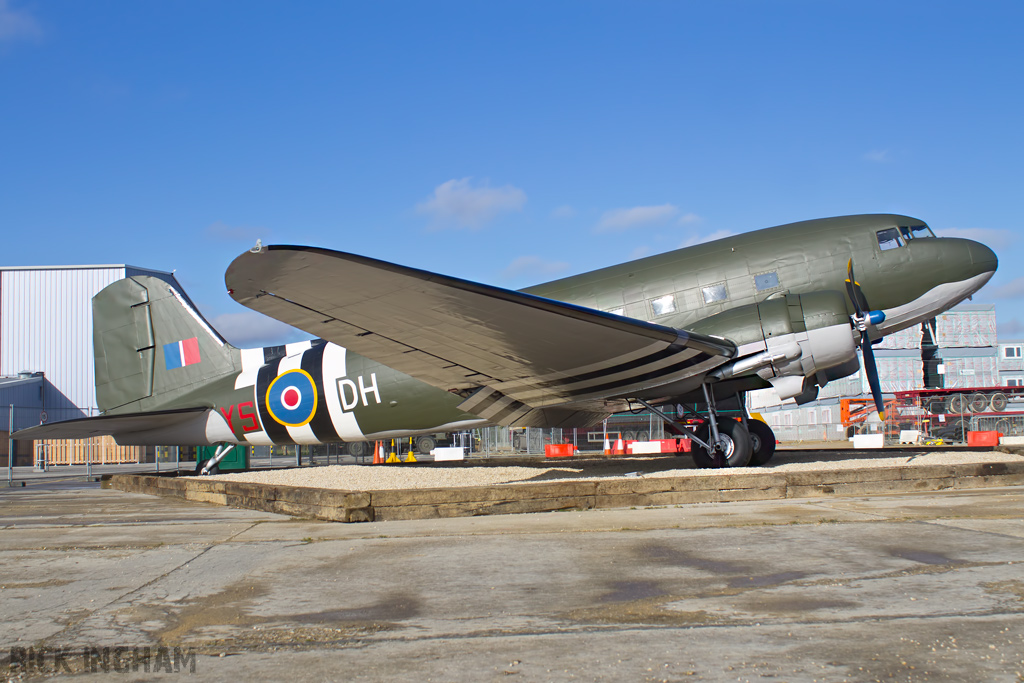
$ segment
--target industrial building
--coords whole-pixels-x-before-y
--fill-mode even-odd
[[[5,466],[12,420],[14,431],[45,422],[85,417],[97,413],[92,344],[92,297],[110,283],[133,275],[147,275],[163,279],[185,295],[172,273],[119,264],[102,265],[33,267],[0,267],[0,402],[1,460]],[[16,445],[16,464],[30,464],[31,442]]]

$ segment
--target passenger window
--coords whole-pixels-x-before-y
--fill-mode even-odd
[[[702,293],[705,304],[721,301],[727,299],[727,291],[724,282],[712,285],[702,287]]]
[[[890,228],[876,232],[877,238],[880,249],[883,251],[900,247],[902,243],[899,236],[899,230],[896,228]]]
[[[665,315],[676,311],[674,296],[670,294],[651,301],[653,312],[655,316]]]
[[[757,275],[754,276],[755,287],[758,292],[774,288],[780,286],[780,281],[777,272],[770,272]]]

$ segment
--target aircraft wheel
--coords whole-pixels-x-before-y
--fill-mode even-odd
[[[989,399],[987,395],[980,393],[973,393],[970,398],[970,408],[971,412],[984,412],[989,404]]]
[[[776,444],[776,440],[774,432],[768,425],[760,420],[748,420],[747,425],[750,435],[752,451],[749,463],[750,466],[761,466],[770,461],[775,452]]]
[[[352,457],[359,458],[366,456],[369,450],[367,442],[357,441],[346,443],[346,450]]]
[[[1006,394],[1001,392],[997,392],[992,395],[990,400],[991,410],[994,412],[1002,412],[1008,407],[1008,398]]]
[[[718,422],[719,444],[725,456],[726,467],[743,467],[749,463],[751,456],[751,442],[750,433],[742,423],[732,419],[723,419]],[[694,460],[698,467],[705,468],[711,468],[716,467],[715,460],[712,455],[697,445],[693,451]],[[710,443],[711,439],[710,423],[705,422],[697,430],[696,434],[701,440]]]
[[[427,436],[419,436],[415,442],[417,451],[421,454],[426,455],[437,446],[437,442],[433,437]]]

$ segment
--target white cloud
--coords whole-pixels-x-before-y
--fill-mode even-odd
[[[983,297],[999,299],[1011,299],[1024,298],[1024,277],[1019,277],[1009,282],[989,289],[984,290],[979,296]]]
[[[578,212],[571,206],[565,204],[554,209],[551,213],[551,218],[564,219],[571,218],[575,216]]]
[[[432,197],[416,206],[417,212],[433,216],[436,226],[453,225],[457,227],[478,228],[490,221],[503,211],[520,211],[527,200],[526,194],[520,189],[510,185],[497,188],[490,188],[485,184],[475,187],[471,186],[471,179],[467,177],[460,180],[453,179],[441,184],[435,189]]]
[[[663,224],[678,214],[679,210],[676,206],[667,203],[662,205],[613,209],[604,213],[595,229],[595,232],[604,233],[621,232],[646,225]]]
[[[265,242],[272,233],[269,229],[258,227],[236,226],[231,226],[219,221],[208,226],[205,231],[207,237],[213,240],[223,242],[235,242],[242,241],[254,244],[257,239],[261,239]]]
[[[952,227],[950,228],[934,229],[937,235],[943,237],[965,238],[984,243],[991,248],[1005,248],[1009,246],[1017,239],[1013,231],[1005,229],[981,228],[960,228]]]
[[[734,235],[732,231],[723,229],[709,234],[697,234],[692,236],[680,244],[680,248],[692,246],[725,238]]]
[[[537,277],[552,277],[569,269],[569,264],[565,262],[546,261],[535,255],[527,255],[516,258],[501,274],[502,280],[511,280],[526,276]]]
[[[889,154],[889,150],[870,150],[862,156],[865,160],[877,163],[886,163],[890,161]]]
[[[8,0],[0,0],[0,42],[24,39],[38,39],[42,34],[41,28],[34,18],[28,12],[11,9]]]
[[[224,313],[209,321],[231,344],[243,348],[250,348],[282,344],[309,338],[312,336],[277,320],[255,312]]]

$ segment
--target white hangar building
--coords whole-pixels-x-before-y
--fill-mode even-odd
[[[148,275],[162,279],[181,292],[181,286],[171,273],[118,264],[104,265],[34,267],[0,267],[0,378],[17,378],[18,392],[2,390],[5,383],[0,382],[0,421],[6,432],[10,405],[15,405],[15,430],[37,424],[42,416],[49,422],[97,414],[92,337],[92,297],[102,289],[117,280],[136,275]],[[23,384],[33,379],[39,383],[38,391],[25,392]],[[29,399],[34,399],[32,405],[22,409],[18,404]]]

